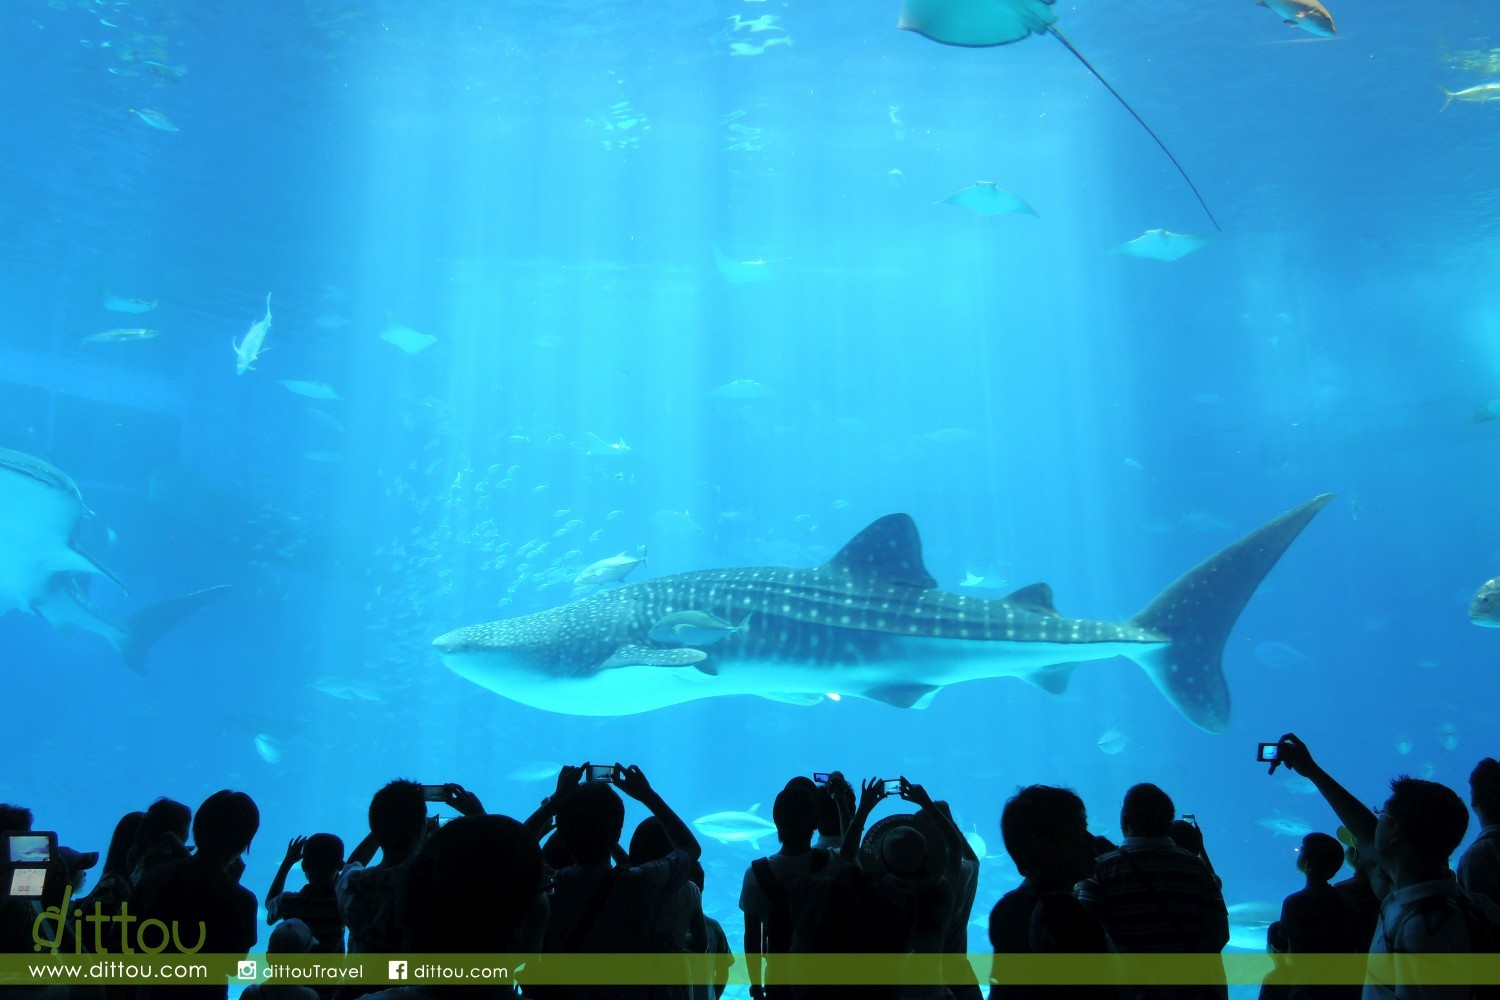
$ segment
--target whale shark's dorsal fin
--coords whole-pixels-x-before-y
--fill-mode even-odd
[[[1043,582],[1029,585],[1021,588],[1002,598],[1003,602],[1031,612],[1061,618],[1053,603],[1053,595],[1050,585]]]
[[[853,538],[825,565],[825,569],[868,580],[921,589],[937,589],[937,583],[923,564],[920,539],[914,522],[908,514],[891,514],[876,520]]]

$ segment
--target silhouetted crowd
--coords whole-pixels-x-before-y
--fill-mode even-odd
[[[562,767],[554,793],[525,821],[486,813],[477,796],[456,784],[428,786],[397,779],[375,793],[368,810],[369,831],[347,857],[340,837],[323,832],[292,840],[266,895],[270,955],[315,952],[521,955],[536,969],[581,953],[698,956],[699,985],[639,986],[319,987],[267,984],[248,987],[247,1000],[416,1000],[446,990],[547,1000],[717,1000],[734,961],[723,928],[703,911],[699,841],[636,766]],[[772,815],[781,849],[750,864],[739,892],[752,997],[774,1000],[857,997],[884,1000],[979,1000],[985,995],[964,956],[981,861],[943,804],[914,782],[871,779],[856,788],[837,774],[793,778],[776,796]],[[1342,823],[1337,836],[1310,832],[1297,856],[1305,887],[1287,897],[1266,941],[1276,966],[1261,987],[1261,1000],[1458,1000],[1487,998],[1496,988],[1394,982],[1388,966],[1371,962],[1364,985],[1317,985],[1299,972],[1300,955],[1463,955],[1500,952],[1500,762],[1485,757],[1470,775],[1470,803],[1482,829],[1453,872],[1449,860],[1466,836],[1471,816],[1459,794],[1437,782],[1396,777],[1382,806],[1371,810],[1320,767],[1301,740],[1289,733],[1276,745],[1275,762],[1310,780]],[[1200,831],[1156,784],[1138,784],[1122,800],[1119,845],[1090,834],[1084,801],[1067,788],[1031,785],[1004,804],[1000,825],[1005,848],[1024,880],[992,905],[988,926],[996,964],[988,996],[1116,1000],[1212,1000],[1226,996],[1226,985],[1151,987],[1006,984],[1006,955],[1219,954],[1230,938],[1227,908]],[[36,918],[66,891],[71,913],[131,914],[172,926],[206,928],[204,940],[174,943],[196,952],[244,955],[257,943],[258,898],[239,882],[260,815],[248,794],[226,790],[211,795],[195,812],[165,797],[119,820],[93,890],[84,895],[86,877],[100,857],[60,847],[48,863],[59,870],[43,898],[8,896],[0,908],[0,952],[33,953]],[[782,986],[797,954],[945,955],[942,986]],[[130,925],[68,917],[56,931],[60,951],[119,954]],[[72,987],[74,997],[226,996],[227,987]],[[0,805],[0,834],[31,831],[33,816],[25,808]],[[897,795],[916,809],[866,825],[876,804]],[[624,843],[624,794],[651,813]],[[427,815],[430,802],[443,802],[461,815],[441,825]],[[66,1000],[67,987],[28,990],[41,1000]],[[290,891],[285,882],[299,862],[307,884]],[[1354,875],[1333,882],[1347,862]]]

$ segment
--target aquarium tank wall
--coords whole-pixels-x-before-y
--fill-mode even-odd
[[[491,811],[526,817],[570,764],[637,763],[704,845],[704,908],[741,948],[740,890],[749,861],[776,850],[770,802],[793,775],[906,776],[946,802],[981,859],[970,948],[988,952],[988,908],[1020,880],[998,834],[1000,808],[1022,785],[1063,784],[1083,796],[1093,832],[1118,840],[1123,791],[1149,780],[1199,821],[1231,911],[1232,947],[1261,950],[1307,831],[1335,832],[1339,821],[1308,781],[1256,762],[1257,744],[1295,731],[1354,794],[1378,804],[1398,773],[1466,788],[1470,767],[1496,750],[1495,633],[1469,603],[1500,567],[1494,498],[1500,479],[1500,23],[1483,0],[1459,0],[1423,14],[1335,4],[1333,32],[1253,4],[1038,4],[1056,23],[970,25],[891,2],[288,0],[243,7],[151,0],[11,0],[0,9],[11,108],[0,145],[0,611],[0,801],[23,805],[66,846],[103,852],[118,817],[166,795],[194,806],[221,787],[249,792],[262,816],[242,882],[262,900],[289,839],[324,830],[359,843],[371,794],[392,778],[462,783]]]

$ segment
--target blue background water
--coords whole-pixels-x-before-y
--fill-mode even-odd
[[[245,882],[261,896],[289,837],[326,829],[358,842],[369,794],[391,776],[466,783],[493,810],[527,814],[551,783],[509,776],[583,758],[639,762],[685,818],[769,802],[789,774],[829,769],[921,780],[990,845],[975,919],[1014,881],[996,826],[1005,797],[1035,780],[1075,786],[1107,835],[1126,786],[1153,779],[1201,821],[1231,904],[1275,899],[1297,887],[1293,845],[1263,820],[1335,827],[1323,802],[1253,764],[1254,743],[1296,729],[1344,783],[1375,802],[1398,771],[1463,785],[1474,760],[1495,752],[1494,636],[1467,623],[1463,605],[1497,566],[1493,495],[1500,424],[1469,419],[1500,390],[1500,133],[1492,104],[1442,105],[1443,93],[1495,79],[1500,25],[1488,0],[1460,0],[1421,15],[1343,4],[1337,41],[1317,41],[1251,4],[1083,4],[1061,10],[1063,29],[1175,150],[1225,227],[1220,242],[1173,264],[1115,256],[1108,249],[1147,230],[1210,231],[1190,192],[1138,126],[1055,40],[962,51],[895,30],[897,6],[679,0],[668,3],[266,3],[249,6],[15,0],[0,7],[8,112],[0,143],[0,445],[44,457],[76,478],[97,515],[83,541],[132,591],[92,590],[112,613],[221,582],[235,591],[161,641],[145,677],[127,672],[104,642],[16,613],[0,619],[7,707],[0,733],[0,800],[25,802],[66,844],[103,850],[115,818],[165,793],[193,804],[224,785],[250,791],[263,813]],[[1247,608],[1224,655],[1235,711],[1227,736],[1196,731],[1125,660],[1085,664],[1063,697],[1005,678],[945,692],[923,713],[852,700],[799,708],[754,698],[718,699],[628,718],[554,717],[449,675],[428,644],[449,628],[563,604],[583,564],[646,544],[651,575],[715,566],[817,563],[881,513],[909,511],[921,528],[928,565],[946,588],[974,572],[998,589],[1048,580],[1065,615],[1125,619],[1181,572],[1261,522],[1321,492],[1338,493]],[[739,876],[761,848],[707,842],[708,905],[737,942]],[[1039,213],[983,218],[939,201],[978,179],[998,181]],[[268,290],[276,319],[257,369],[237,378],[229,345],[261,314]],[[765,260],[769,281],[736,284],[715,266],[715,244],[733,261]],[[157,340],[79,347],[81,336],[135,324],[161,330]],[[417,356],[378,339],[393,320],[438,338]],[[140,318],[103,310],[103,287],[161,304]],[[327,381],[344,399],[320,403],[288,392],[277,379]],[[725,402],[711,392],[736,378],[767,386],[765,398]],[[585,455],[589,433],[633,449],[620,458]],[[181,131],[151,129],[130,108],[165,113]],[[732,56],[730,46],[783,38],[756,56]],[[732,28],[769,13],[784,32]],[[514,548],[548,542],[525,570]]]

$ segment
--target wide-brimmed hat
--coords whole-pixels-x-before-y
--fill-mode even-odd
[[[299,918],[288,918],[278,923],[271,933],[267,948],[267,953],[285,954],[307,953],[319,944],[307,924]]]
[[[936,878],[945,870],[947,859],[946,846],[931,821],[922,814],[907,814],[888,815],[870,827],[862,841],[860,863],[868,872],[918,880]]]
[[[99,862],[99,852],[81,852],[65,846],[58,846],[57,851],[58,855],[70,872],[86,871],[92,868]]]

